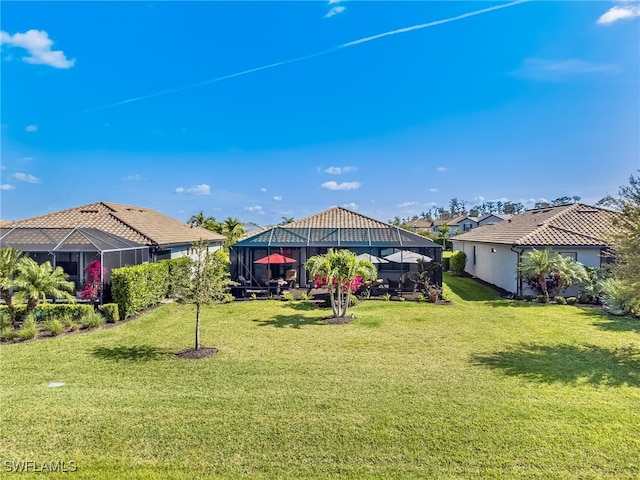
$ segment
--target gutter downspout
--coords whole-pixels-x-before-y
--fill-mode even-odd
[[[521,260],[522,250],[518,251],[514,250],[515,245],[511,245],[510,250],[515,253],[516,253],[517,257],[516,268],[517,281],[516,290],[516,294],[517,296],[522,297],[522,275],[519,274],[517,268],[520,263]]]

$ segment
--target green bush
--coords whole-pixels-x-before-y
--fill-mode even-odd
[[[391,298],[391,294],[387,292],[381,296],[381,297],[383,301],[389,301]]]
[[[22,340],[26,340],[34,338],[37,334],[38,330],[36,321],[33,315],[29,315],[24,321],[22,326],[17,332],[17,336]]]
[[[5,341],[11,341],[16,338],[17,334],[17,331],[10,326],[5,326],[0,329],[0,340]]]
[[[159,262],[123,267],[112,270],[112,293],[114,300],[118,305],[120,317],[125,318],[140,312],[146,308],[157,304],[167,297],[169,290],[169,262]]]
[[[567,303],[567,299],[564,298],[566,297],[560,296],[555,296],[554,301],[555,299],[556,304],[562,305],[566,305]]]
[[[442,260],[442,268],[444,272],[446,272],[450,271],[450,257],[443,257]]]
[[[358,305],[359,301],[356,295],[352,294],[350,296],[350,306],[354,306]]]
[[[304,301],[309,301],[311,298],[311,296],[305,292],[302,292],[299,297],[299,300]]]
[[[426,302],[427,299],[424,294],[422,294],[422,293],[418,295],[417,300],[419,303],[423,303]]]
[[[464,271],[466,265],[467,257],[466,253],[460,250],[453,252],[450,258],[450,267],[455,275],[462,275]]]
[[[235,302],[235,298],[232,294],[228,293],[223,295],[220,301],[222,302],[220,303],[232,303],[234,300]]]
[[[289,292],[286,292],[282,294],[281,298],[285,301],[292,301],[294,300],[294,296],[293,293]]]
[[[61,334],[64,330],[64,326],[62,322],[56,318],[51,318],[42,323],[43,325],[44,329],[50,332],[54,336]]]
[[[80,323],[81,329],[85,329],[98,327],[104,324],[104,318],[98,313],[94,311],[86,314],[81,318]]]
[[[577,302],[577,297],[567,297],[566,300],[567,304],[570,305],[575,305]]]
[[[162,260],[157,263],[163,263],[167,264],[168,272],[167,297],[173,298],[177,296],[179,286],[181,283],[179,279],[189,274],[189,267],[190,263],[188,257],[184,256],[179,258],[167,260]]]
[[[65,328],[66,329],[70,331],[74,331],[78,330],[80,326],[78,322],[70,315],[66,315],[62,317],[62,323]]]
[[[608,312],[614,315],[625,315],[633,313],[635,300],[629,287],[620,280],[613,278],[608,278],[601,281],[601,300]]]
[[[11,318],[10,318],[9,314],[5,311],[0,311],[0,329],[3,328],[12,326]]]
[[[93,306],[85,304],[61,304],[43,303],[37,305],[33,313],[37,322],[44,322],[50,319],[57,319],[63,322],[65,316],[70,315],[77,321],[87,312],[93,311]],[[16,321],[20,322],[24,321],[26,313],[26,304],[19,304],[14,306],[16,314]],[[4,317],[7,307],[6,305],[0,305],[0,316]]]
[[[548,303],[548,298],[544,295],[537,295],[536,298],[536,302],[539,303],[545,304]]]
[[[120,320],[119,313],[118,304],[114,303],[103,304],[103,305],[99,307],[100,310],[104,316],[107,323],[114,323]]]

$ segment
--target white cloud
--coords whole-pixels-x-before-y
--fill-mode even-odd
[[[273,199],[273,200],[277,201],[281,201],[282,200],[282,196],[276,195],[278,196],[274,196]]]
[[[38,130],[38,126],[36,125],[28,125],[25,129],[26,132],[36,132]]]
[[[264,214],[264,212],[262,206],[256,205],[254,206],[244,207],[244,211],[252,212],[253,213]]]
[[[144,179],[138,174],[134,174],[123,177],[122,181],[140,181]]]
[[[431,188],[430,187],[429,192],[434,193],[438,192],[439,190],[436,188]]]
[[[599,17],[596,22],[598,24],[611,24],[619,20],[626,20],[634,18],[640,16],[640,6],[636,5],[623,5],[619,6],[615,6],[611,8],[606,12]]]
[[[35,184],[40,183],[40,179],[32,175],[20,172],[13,174],[13,177],[17,180],[22,182],[31,183]]]
[[[520,68],[512,74],[518,77],[546,81],[560,81],[580,75],[593,74],[609,74],[618,72],[620,68],[615,65],[609,64],[592,62],[576,59],[553,60],[533,58],[529,58],[524,60]]]
[[[329,5],[336,4],[340,3],[342,0],[329,0],[328,3]]]
[[[329,11],[325,16],[325,18],[330,18],[345,11],[346,7],[342,6],[338,6],[331,8]]]
[[[350,202],[350,203],[343,204],[343,207],[347,208],[351,210],[357,210],[359,206],[354,202]]]
[[[261,190],[259,191],[263,192],[267,192],[267,188],[263,187],[259,189]]]
[[[210,186],[207,184],[202,184],[186,189],[187,193],[198,196],[205,195],[209,195],[210,193]]]
[[[439,168],[438,166],[436,170],[439,172],[443,172],[447,171],[447,168],[445,167],[440,166]]]
[[[360,182],[344,182],[339,184],[334,181],[330,181],[322,184],[321,187],[330,190],[351,190],[356,189],[360,187]]]
[[[33,64],[41,64],[50,66],[56,68],[71,68],[75,63],[75,59],[68,60],[63,51],[59,50],[53,51],[51,49],[53,42],[48,36],[46,31],[31,29],[24,33],[17,33],[11,35],[4,31],[0,31],[0,44],[7,44],[11,46],[26,49],[30,56],[22,57],[22,61]]]
[[[355,167],[348,166],[342,167],[337,167],[331,166],[324,170],[325,173],[339,175],[345,173],[356,171]]]
[[[2,184],[0,187],[0,189],[6,191],[15,189],[15,186],[8,184]]]
[[[414,201],[410,201],[408,202],[404,202],[397,205],[397,207],[402,208],[406,208],[418,205],[418,202]]]
[[[185,189],[181,186],[180,186],[175,189],[175,193],[182,194],[180,193],[184,193]]]

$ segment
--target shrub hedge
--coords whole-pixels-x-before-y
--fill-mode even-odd
[[[169,281],[169,268],[167,262],[159,262],[118,268],[112,270],[112,294],[114,302],[118,304],[120,316],[126,318],[140,312],[146,308],[158,303],[167,296]]]
[[[119,314],[118,303],[107,303],[100,306],[99,308],[108,323],[114,323],[120,320]]]
[[[85,304],[61,304],[41,303],[36,306],[34,312],[34,316],[37,322],[43,322],[53,318],[62,321],[65,316],[69,316],[77,321],[85,314],[93,311],[93,306]],[[26,304],[19,304],[14,306],[17,322],[23,322],[26,312]],[[7,312],[7,305],[0,305],[0,313]]]

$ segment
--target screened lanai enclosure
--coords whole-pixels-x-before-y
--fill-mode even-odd
[[[136,243],[131,241],[94,228],[37,228],[15,227],[0,229],[0,245],[4,248],[15,248],[21,251],[39,263],[49,262],[55,267],[61,267],[68,275],[68,279],[74,283],[76,292],[82,289],[86,278],[86,268],[93,261],[98,260],[102,267],[102,286],[109,285],[111,280],[111,271],[115,268],[149,262],[149,246]],[[103,287],[100,292],[105,292]]]
[[[379,227],[303,227],[280,225],[242,240],[231,247],[230,255],[232,280],[246,280],[250,285],[263,286],[280,279],[286,280],[294,270],[295,283],[299,286],[305,286],[312,280],[304,267],[305,262],[312,256],[326,253],[329,248],[338,249],[347,249],[357,254],[367,253],[381,258],[398,253],[398,261],[388,261],[374,265],[378,270],[378,277],[386,281],[399,281],[404,273],[417,270],[419,266],[410,252],[417,253],[428,261],[438,262],[431,281],[441,286],[442,280],[442,271],[440,265],[442,254],[442,247],[427,238],[400,228],[375,221]],[[266,263],[259,261],[274,253],[279,253],[296,261],[287,263]]]

